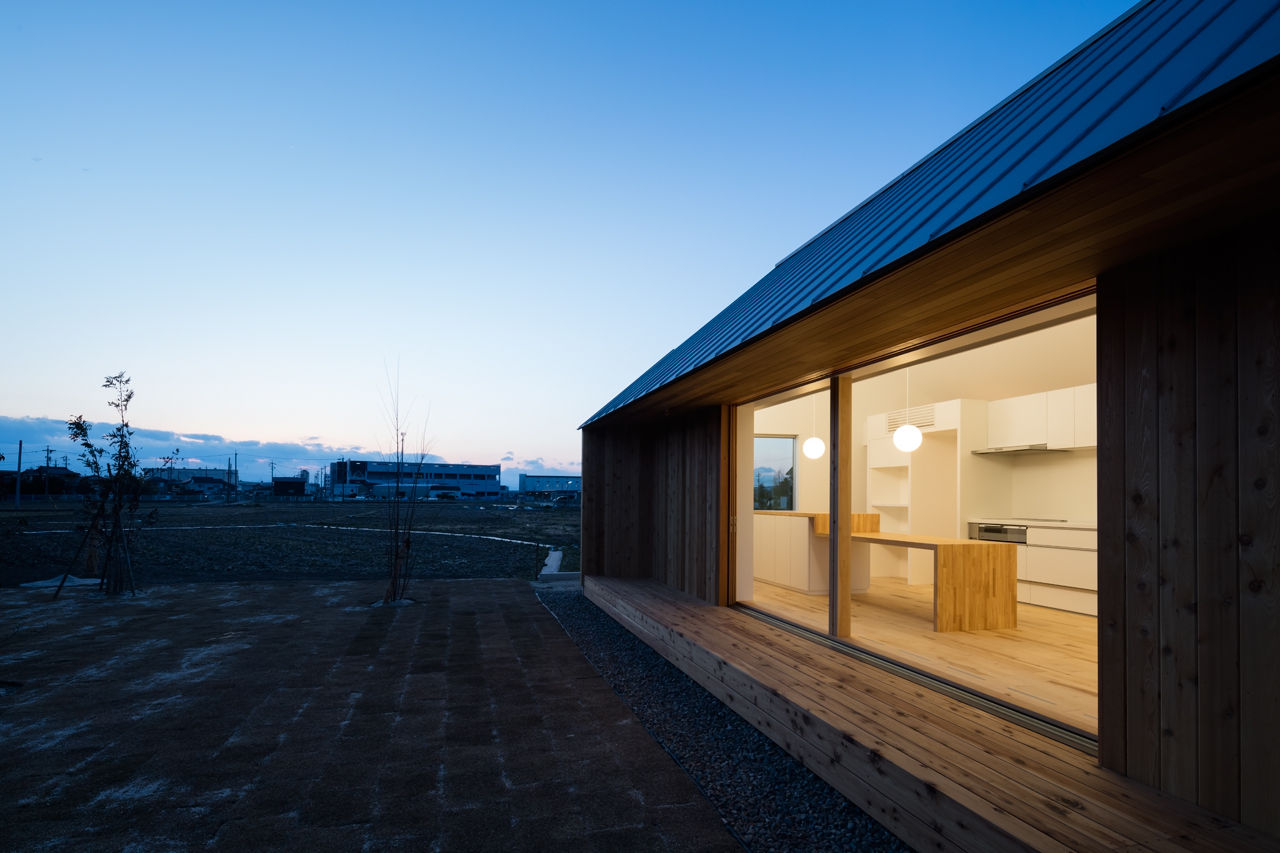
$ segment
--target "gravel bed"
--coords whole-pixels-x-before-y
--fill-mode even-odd
[[[539,597],[601,675],[628,704],[644,726],[696,782],[719,811],[725,823],[750,851],[906,851],[910,849],[877,823],[589,601],[576,586],[570,590],[539,588]]]

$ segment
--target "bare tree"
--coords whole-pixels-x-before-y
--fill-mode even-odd
[[[413,458],[406,458],[405,444],[407,432],[404,428],[406,418],[401,409],[398,370],[394,384],[389,373],[387,377],[389,398],[387,405],[387,415],[392,432],[394,450],[392,456],[395,466],[395,487],[388,504],[389,560],[389,578],[383,601],[389,603],[405,598],[413,569],[412,533],[419,497],[425,494],[421,476],[426,454],[425,431],[419,442],[419,448]]]
[[[126,584],[133,590],[133,582],[128,540],[139,503],[142,483],[136,452],[132,442],[133,431],[126,415],[134,393],[124,372],[105,377],[103,386],[115,395],[107,404],[117,411],[118,422],[106,435],[106,446],[95,445],[91,437],[92,424],[78,414],[67,421],[69,436],[82,448],[80,458],[96,481],[96,494],[90,498],[91,505],[90,522],[80,551],[88,547],[86,564],[100,579],[100,588],[110,594],[122,593]],[[102,548],[100,567],[98,563],[100,544]],[[79,559],[79,551],[73,563]]]

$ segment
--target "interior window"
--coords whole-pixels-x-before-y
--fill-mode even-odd
[[[753,507],[757,510],[792,510],[795,504],[795,436],[758,436],[754,437],[753,496]]]

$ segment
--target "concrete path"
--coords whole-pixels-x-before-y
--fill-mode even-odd
[[[107,600],[94,590],[77,587],[50,604],[48,590],[0,589],[0,850],[142,849],[459,850],[740,850],[709,803],[598,676],[539,601],[526,581],[415,581],[412,606],[370,608],[382,589],[378,583],[179,585]]]

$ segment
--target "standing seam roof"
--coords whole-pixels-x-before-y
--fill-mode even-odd
[[[750,341],[873,274],[1128,137],[1149,124],[1280,55],[1280,0],[1150,0],[1127,12],[788,256],[762,279],[631,384],[585,423],[596,421]]]

